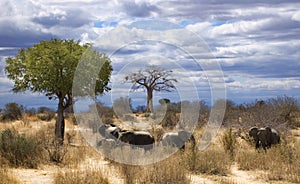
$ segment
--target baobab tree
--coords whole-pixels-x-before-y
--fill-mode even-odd
[[[139,70],[138,72],[130,74],[124,78],[126,81],[134,83],[133,88],[134,89],[145,88],[147,92],[147,101],[146,112],[153,112],[153,92],[156,91],[171,91],[176,88],[173,84],[173,83],[178,81],[174,78],[171,78],[171,73],[174,71],[170,70],[167,70],[154,65],[149,65],[151,66],[147,66],[144,70]]]

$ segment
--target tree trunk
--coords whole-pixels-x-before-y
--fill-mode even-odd
[[[153,90],[151,89],[147,89],[147,105],[146,112],[149,113],[153,112]]]
[[[63,144],[64,138],[65,123],[64,116],[64,111],[63,98],[59,98],[59,102],[58,106],[57,117],[55,127],[55,137],[58,144],[61,145]]]

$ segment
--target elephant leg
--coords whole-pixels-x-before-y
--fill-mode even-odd
[[[255,149],[256,148],[257,150],[260,146],[260,141],[256,141]]]
[[[266,142],[262,142],[262,146],[265,151],[266,151],[266,150],[268,147],[268,143]]]

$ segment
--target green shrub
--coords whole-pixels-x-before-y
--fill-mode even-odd
[[[41,161],[42,159],[42,148],[39,143],[37,139],[30,137],[26,137],[23,135],[18,134],[15,130],[6,129],[0,133],[0,155],[6,160],[7,160],[10,165],[15,167],[22,166],[30,168],[36,168]]]
[[[224,134],[221,139],[221,142],[223,146],[226,153],[230,155],[231,159],[234,159],[236,148],[236,146],[237,142],[235,137],[232,131],[232,128],[228,128],[230,129],[225,133]]]

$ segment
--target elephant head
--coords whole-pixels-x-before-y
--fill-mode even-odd
[[[192,148],[194,148],[196,144],[195,138],[192,132],[187,131],[183,130],[179,130],[178,133],[179,138],[182,140],[183,140],[183,142],[191,141],[192,145]],[[184,146],[183,144],[183,148],[184,150]]]
[[[265,127],[267,128],[261,128],[259,129],[257,134],[260,144],[263,148],[265,150],[267,149],[265,148],[270,148],[272,143],[272,132],[270,127]]]
[[[256,127],[251,127],[253,128],[250,128],[249,132],[249,136],[252,137],[255,143],[255,147],[258,148],[259,146],[259,141],[258,137],[257,133],[258,135],[258,130],[260,130]]]
[[[177,132],[168,132],[163,135],[162,140],[163,145],[167,146],[168,145],[174,146],[179,148],[181,149],[185,149],[185,144],[187,141],[191,141],[192,142],[192,146],[194,149],[195,145],[195,139],[192,133],[184,130],[180,130]]]
[[[272,135],[271,140],[271,144],[279,144],[280,142],[280,136],[278,132],[274,129],[271,129]]]

